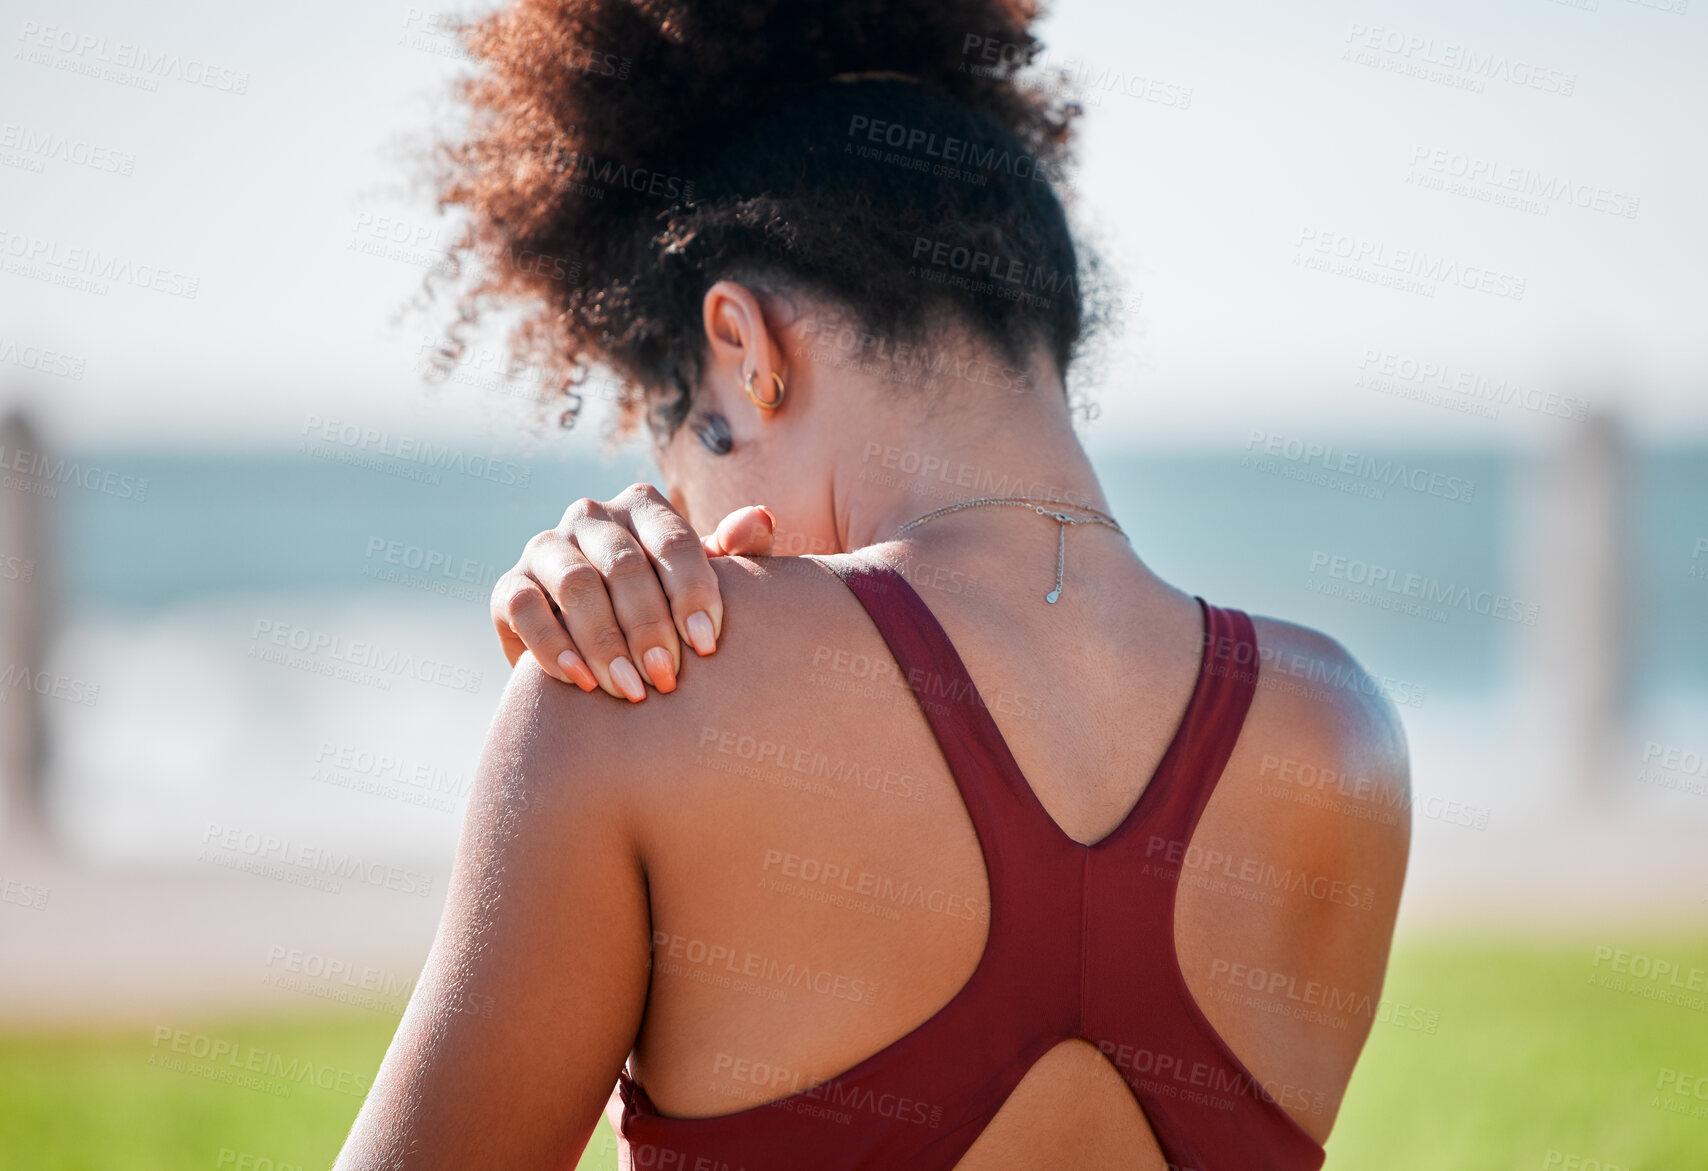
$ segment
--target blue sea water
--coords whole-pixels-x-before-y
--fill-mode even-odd
[[[49,667],[90,701],[49,703],[54,818],[92,856],[194,867],[209,825],[236,826],[385,852],[390,858],[449,857],[462,800],[420,805],[409,786],[337,766],[343,758],[401,760],[463,792],[508,672],[486,616],[489,588],[534,533],[553,525],[577,496],[607,497],[646,472],[632,457],[457,451],[351,457],[349,448],[313,448],[303,452],[170,453],[117,449],[67,453],[84,474],[58,483],[52,499],[56,554],[43,566],[64,620]],[[1523,564],[1525,464],[1516,456],[1427,451],[1379,455],[1424,473],[1414,483],[1475,485],[1451,496],[1362,479],[1323,481],[1234,450],[1187,453],[1104,451],[1094,456],[1113,508],[1144,558],[1168,579],[1215,602],[1305,623],[1336,636],[1400,699],[1420,794],[1474,803],[1518,824],[1566,792],[1560,773],[1537,750],[1558,728],[1524,729],[1515,702],[1538,688],[1515,651],[1551,634],[1547,607],[1532,631],[1461,605],[1404,613],[1387,590],[1349,596],[1330,566],[1372,566],[1530,605],[1539,567]],[[1629,799],[1668,799],[1667,817],[1701,814],[1702,798],[1633,783],[1644,744],[1708,745],[1708,450],[1641,450],[1631,462],[1623,531],[1630,602],[1631,738],[1611,764]],[[283,656],[271,635],[281,629],[334,640],[339,651]],[[358,645],[378,649],[361,671],[346,671]],[[922,492],[921,513],[945,500]]]
[[[64,484],[56,499],[67,606],[137,615],[229,594],[385,595],[408,562],[427,563],[453,595],[479,600],[532,534],[555,523],[568,503],[579,496],[604,497],[644,472],[639,464],[544,453],[428,461],[380,455],[361,463],[339,462],[346,452],[190,454],[109,450],[77,453],[76,460],[146,481],[145,497]],[[1182,453],[1104,452],[1096,460],[1112,504],[1142,556],[1167,578],[1216,602],[1304,622],[1335,634],[1378,674],[1411,680],[1434,691],[1479,692],[1502,685],[1509,623],[1461,608],[1428,618],[1324,595],[1325,557],[1387,567],[1467,589],[1525,597],[1524,566],[1514,566],[1511,542],[1525,515],[1514,505],[1521,461],[1514,455],[1428,451],[1382,453],[1382,458],[1475,486],[1469,500],[1369,481],[1336,489],[1253,466],[1246,451]],[[1708,449],[1640,449],[1631,462],[1624,529],[1632,604],[1631,675],[1640,690],[1708,687]]]

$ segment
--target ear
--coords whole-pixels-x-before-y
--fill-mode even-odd
[[[706,292],[703,302],[703,321],[707,342],[708,360],[707,377],[716,383],[718,399],[739,411],[743,409],[767,420],[779,412],[763,409],[748,400],[744,387],[751,373],[758,397],[768,400],[776,394],[773,374],[787,379],[782,352],[763,304],[746,286],[731,280],[719,280]]]

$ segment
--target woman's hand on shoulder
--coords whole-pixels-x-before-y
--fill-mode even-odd
[[[558,526],[529,540],[517,565],[498,579],[491,596],[491,614],[505,653],[512,666],[525,651],[552,677],[591,692],[595,687],[637,703],[647,697],[643,673],[662,694],[675,690],[685,642],[701,656],[713,653],[722,628],[723,600],[708,558],[726,555],[768,555],[776,522],[761,505],[739,509],[723,519],[712,534],[702,539],[656,487],[637,483],[605,503],[583,498],[569,506]]]

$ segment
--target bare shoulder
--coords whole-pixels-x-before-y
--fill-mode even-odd
[[[573,785],[583,801],[595,793],[655,820],[662,802],[688,795],[703,771],[681,767],[700,754],[707,741],[731,734],[779,735],[814,711],[819,689],[801,686],[813,673],[815,661],[856,646],[870,652],[876,636],[858,603],[832,572],[806,558],[719,558],[712,561],[725,602],[725,623],[716,652],[703,658],[687,653],[677,689],[668,695],[652,693],[635,705],[598,692],[586,693],[550,678],[525,658],[514,674],[497,717],[517,750],[535,754],[541,763],[535,783]]]
[[[1360,1049],[1375,1022],[1409,854],[1410,820],[1409,768],[1403,727],[1384,689],[1339,642],[1313,629],[1269,618],[1254,618],[1259,652],[1257,686],[1246,721],[1196,834],[1208,880],[1182,886],[1177,903],[1177,948],[1190,986],[1210,1020],[1264,1083],[1292,1088],[1278,1095],[1291,1114],[1319,1142],[1326,1139]]]
[[[804,697],[799,684],[829,657],[840,652],[883,650],[882,640],[862,606],[829,566],[809,557],[721,558],[712,561],[725,602],[725,628],[716,654],[695,662],[691,669],[713,682],[714,688],[681,689],[668,698],[694,691],[690,702],[696,709],[719,704],[726,696],[705,694],[721,684],[757,688],[782,696]]]
[[[1391,846],[1409,841],[1410,780],[1405,730],[1386,686],[1368,672],[1339,641],[1315,629],[1279,619],[1255,617],[1260,663],[1257,692],[1249,715],[1242,774],[1281,802],[1311,813],[1306,818],[1324,828],[1337,827],[1359,837],[1385,839]]]

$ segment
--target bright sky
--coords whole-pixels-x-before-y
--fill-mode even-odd
[[[1099,443],[1230,444],[1252,428],[1468,445],[1529,441],[1559,427],[1544,407],[1508,404],[1494,420],[1395,396],[1424,388],[1415,371],[1518,386],[1534,405],[1550,392],[1624,410],[1638,430],[1658,439],[1708,436],[1708,224],[1701,207],[1708,180],[1708,10],[1671,11],[1688,0],[1494,0],[1140,3],[1064,0],[1044,29],[1054,62],[1072,67],[1090,91],[1076,188],[1083,217],[1127,292],[1126,332],[1109,341],[1092,432]],[[457,63],[422,5],[311,0],[285,5],[5,2],[0,22],[6,60],[0,87],[0,397],[24,392],[62,442],[290,445],[310,414],[426,430],[505,426],[490,393],[424,397],[413,369],[424,321],[392,322],[419,283],[420,267],[357,250],[392,230],[433,243],[437,224],[403,182],[407,136],[425,133]],[[118,258],[162,288],[112,281],[104,294],[54,284],[77,248]],[[135,69],[122,42],[169,61],[167,74]],[[1388,393],[1358,382],[1385,373]]]

